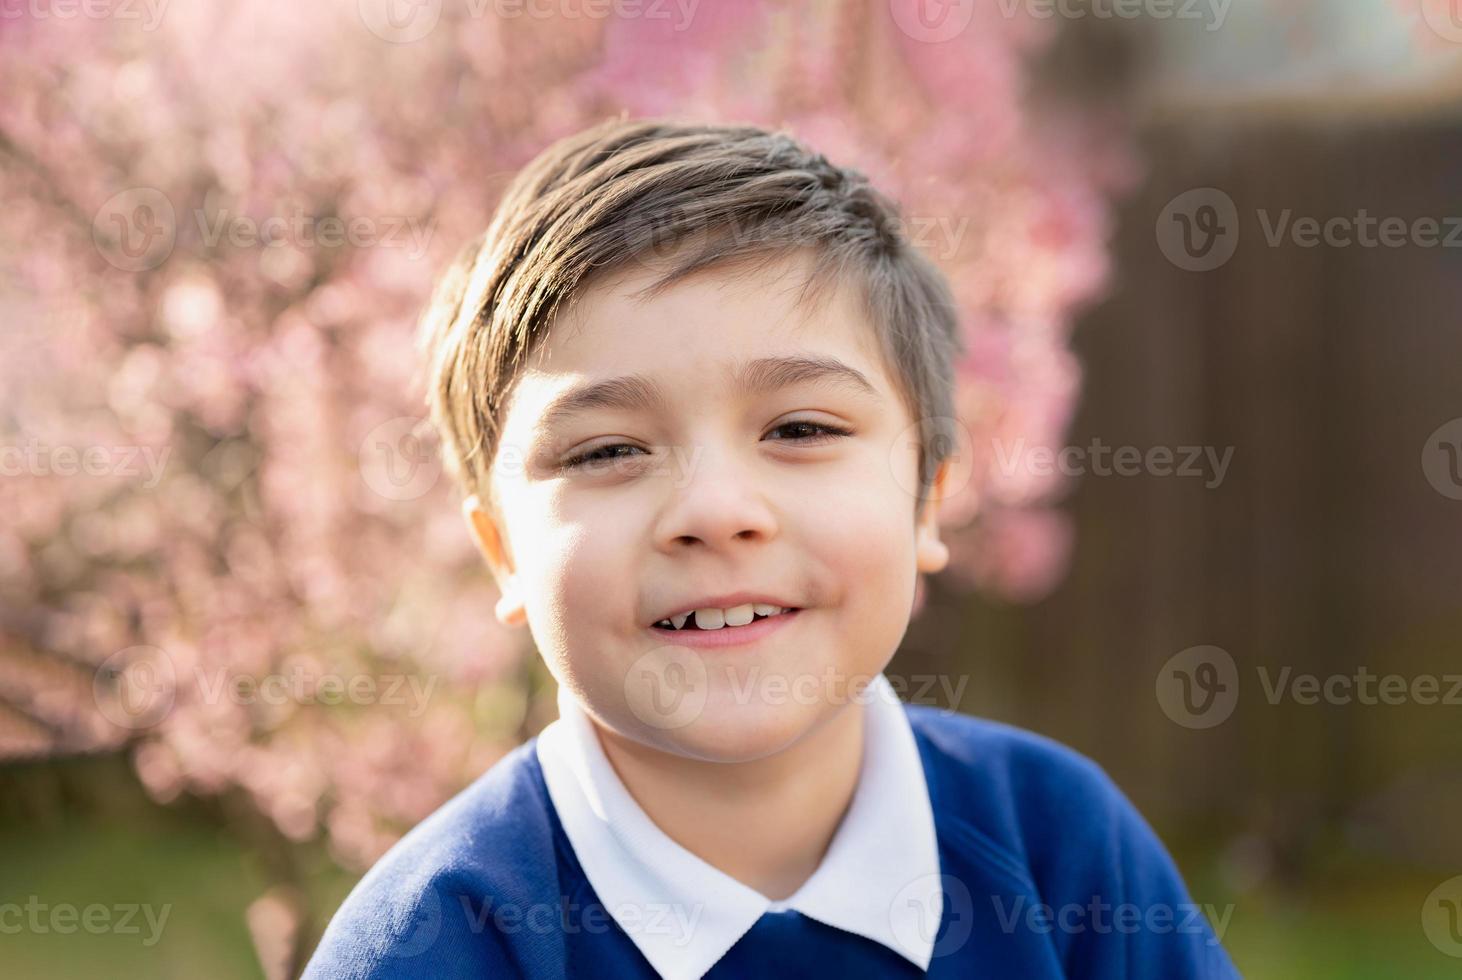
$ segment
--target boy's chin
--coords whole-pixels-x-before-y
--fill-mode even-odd
[[[718,703],[713,700],[707,703],[695,719],[680,727],[658,731],[654,736],[659,745],[677,754],[706,761],[728,763],[747,762],[772,756],[793,746],[828,719],[837,710],[833,705],[818,703],[759,704],[755,703]]]

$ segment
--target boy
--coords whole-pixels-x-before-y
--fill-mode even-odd
[[[898,233],[896,210],[864,180],[783,136],[754,128],[612,121],[552,145],[514,180],[491,226],[446,274],[425,320],[433,412],[449,463],[467,487],[467,522],[499,585],[498,620],[527,627],[559,684],[559,718],[407,835],[364,877],[332,921],[306,973],[318,977],[1095,977],[1208,977],[1236,975],[1154,833],[1094,762],[1034,734],[933,708],[902,705],[882,674],[907,628],[919,575],[945,567],[935,509],[948,484],[954,358],[961,351],[952,299],[942,278]]]

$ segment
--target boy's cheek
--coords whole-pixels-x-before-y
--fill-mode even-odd
[[[915,525],[915,506],[913,498],[903,492],[881,473],[870,475],[865,471],[860,481],[848,480],[842,492],[828,494],[822,499],[809,504],[810,519],[815,521],[818,535],[861,560],[875,563],[894,559],[912,547]]]

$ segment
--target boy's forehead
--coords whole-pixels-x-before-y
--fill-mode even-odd
[[[821,351],[856,363],[865,373],[880,372],[877,337],[852,288],[847,283],[833,283],[811,303],[803,298],[812,266],[806,253],[794,253],[753,267],[710,267],[685,276],[652,293],[647,290],[664,273],[661,267],[631,262],[583,288],[559,314],[529,361],[529,371],[541,375],[599,376],[657,372],[673,366],[708,368],[719,362],[725,369],[755,357],[797,351]]]

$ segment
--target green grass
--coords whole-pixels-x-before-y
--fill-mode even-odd
[[[265,888],[239,849],[221,836],[171,829],[166,833],[118,829],[91,829],[0,839],[0,903],[43,902],[40,931],[27,921],[20,932],[3,938],[6,977],[56,977],[253,978],[261,975],[245,923],[244,909]],[[122,934],[114,930],[96,933],[78,927],[68,935],[50,929],[49,911],[65,904],[81,910],[98,903],[110,909],[125,905],[150,905],[163,926],[158,933],[139,912],[130,923],[138,932]]]
[[[1421,909],[1427,894],[1441,879],[1420,878],[1414,880],[1386,878],[1367,882],[1350,881],[1312,888],[1303,896],[1287,897],[1260,892],[1239,899],[1224,944],[1247,980],[1378,980],[1453,980],[1462,975],[1462,960],[1445,955],[1429,942],[1422,930]]]

